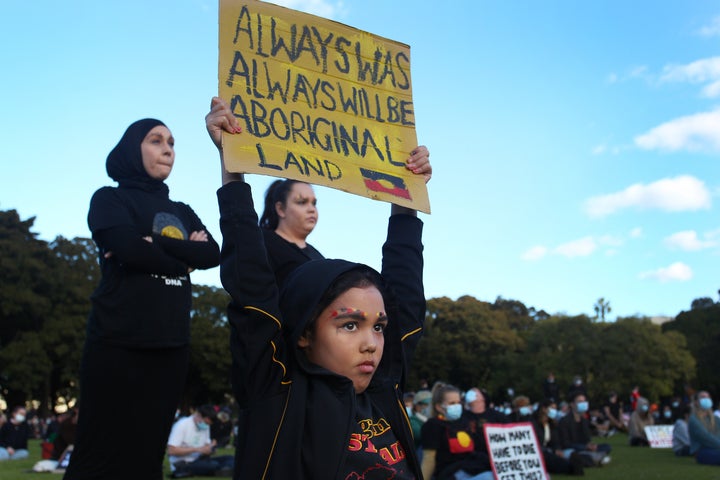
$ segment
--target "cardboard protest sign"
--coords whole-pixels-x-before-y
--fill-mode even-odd
[[[645,426],[644,429],[649,443],[652,448],[672,448],[672,440],[674,425],[656,425],[654,426]]]
[[[219,71],[219,94],[229,103],[243,130],[241,135],[223,135],[224,160],[228,171],[261,174],[300,180],[402,205],[429,213],[430,207],[424,179],[406,169],[404,162],[417,145],[410,67],[410,48],[406,45],[361,31],[333,21],[256,0],[220,0]]]
[[[549,480],[545,467],[541,450],[531,423],[498,424],[484,424],[484,433],[490,454],[494,475],[497,480]]]

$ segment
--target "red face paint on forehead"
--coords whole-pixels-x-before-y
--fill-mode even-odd
[[[350,307],[344,307],[337,310],[333,310],[330,314],[331,318],[342,317],[350,317],[350,316],[366,318],[371,315],[364,311]],[[385,316],[384,312],[378,312],[374,314],[376,318],[380,318]]]

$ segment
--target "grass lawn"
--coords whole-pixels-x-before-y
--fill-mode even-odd
[[[677,458],[670,449],[654,449],[628,446],[626,435],[616,435],[607,439],[596,439],[600,442],[606,442],[612,444],[611,463],[603,467],[586,469],[586,474],[584,478],[595,480],[715,480],[720,479],[720,467],[700,466],[691,457]],[[31,472],[32,467],[40,458],[40,441],[30,441],[30,458],[25,460],[0,462],[0,480],[46,480],[50,478],[61,479],[60,474],[40,473]],[[553,475],[553,480],[579,478],[563,475]],[[222,449],[217,454],[232,454],[232,449]],[[168,467],[165,472],[170,472]]]
[[[39,440],[30,440],[29,445],[30,455],[28,459],[22,460],[0,462],[0,480],[62,480],[62,474],[45,473],[40,473],[32,472],[32,468],[41,458],[41,449]],[[231,448],[217,449],[217,455],[233,455],[235,450]],[[170,471],[166,456],[165,461],[165,467],[166,479]],[[215,477],[193,477],[196,478],[217,478]]]

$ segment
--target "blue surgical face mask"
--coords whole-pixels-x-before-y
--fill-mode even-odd
[[[454,404],[452,405],[447,405],[445,408],[446,413],[445,416],[448,420],[452,421],[456,420],[460,418],[462,414],[462,404]]]
[[[649,410],[649,406],[644,404],[642,405],[640,405],[640,410],[643,412],[647,412]]]
[[[24,415],[20,414],[17,414],[14,416],[14,420],[18,423],[22,423],[24,422],[26,418]]]
[[[672,402],[672,407],[675,408],[679,407],[679,402]]]
[[[707,397],[704,397],[699,399],[699,404],[702,409],[706,410],[710,410],[712,407],[712,399]]]
[[[412,415],[412,408],[407,406],[405,407],[407,415],[410,416]]]
[[[527,416],[531,414],[532,413],[532,409],[530,407],[526,406],[523,406],[519,408],[519,412],[521,416]]]
[[[512,409],[508,407],[506,407],[503,412],[506,415],[511,415],[512,411]]]
[[[558,410],[554,408],[550,408],[547,413],[548,417],[553,420],[557,418],[558,414]]]
[[[672,412],[668,410],[667,410],[663,412],[664,417],[667,419],[671,418],[672,414]]]
[[[577,409],[578,413],[585,413],[588,411],[589,405],[587,401],[577,402]]]
[[[196,428],[197,426],[198,430],[207,430],[209,427],[209,425],[203,421],[201,421],[196,423]]]

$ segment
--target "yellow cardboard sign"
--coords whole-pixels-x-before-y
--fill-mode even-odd
[[[370,34],[330,20],[256,0],[220,0],[219,71],[219,95],[228,101],[243,130],[243,134],[223,136],[224,158],[228,171],[261,174],[305,181],[405,206],[429,213],[430,207],[424,179],[405,168],[405,161],[417,144],[410,72],[410,50],[407,45]]]

